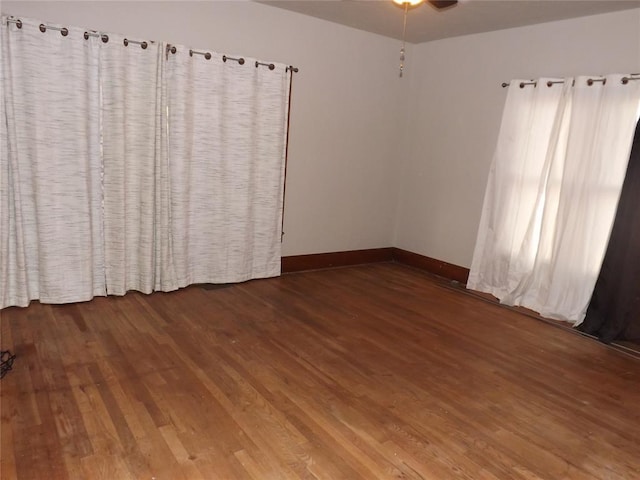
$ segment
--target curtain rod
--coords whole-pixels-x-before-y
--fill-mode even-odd
[[[63,36],[67,36],[69,32],[68,28],[52,26],[44,24],[39,24],[40,31],[44,33],[47,29],[60,31]],[[103,43],[107,43],[109,39],[108,35],[94,31],[84,31],[84,39],[86,40],[90,37],[100,37]],[[143,49],[148,48],[148,42],[144,41],[136,41],[125,38],[123,41],[124,46],[131,44],[139,45]],[[223,54],[221,59],[226,63],[228,59],[234,61],[243,66],[246,60],[242,57],[238,58],[234,58]],[[205,59],[210,60],[213,55],[209,52],[202,52],[190,49],[189,54],[192,58],[194,54],[203,55]],[[21,19],[12,17],[7,17],[7,23],[15,23],[18,29],[23,28],[23,23]],[[270,70],[275,70],[275,64],[255,61],[255,67],[266,66]],[[174,45],[167,44],[167,53],[171,52],[173,54],[177,53],[177,49]],[[285,72],[290,71],[295,73],[300,72],[298,68],[290,65],[286,67]],[[151,40],[150,43],[156,43]]]
[[[640,80],[640,73],[632,73],[628,75],[630,76],[625,76],[621,79],[621,83],[626,85],[629,81]],[[601,83],[606,84],[606,78],[589,78],[587,81],[587,85],[591,86],[595,83]],[[533,80],[526,82],[520,82],[519,87],[523,88],[528,85],[532,85],[536,88],[538,81]],[[550,87],[555,84],[561,84],[565,83],[564,80],[552,81],[550,80],[546,82],[546,86]],[[510,86],[510,83],[504,82],[500,85],[504,88]],[[575,81],[574,79],[571,86],[575,86]]]

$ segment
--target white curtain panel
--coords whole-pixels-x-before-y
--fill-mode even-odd
[[[274,71],[262,65],[256,68],[254,59],[246,59],[243,65],[233,60],[223,61],[221,54],[213,53],[210,59],[198,53],[190,55],[188,47],[177,46],[176,54],[169,54],[166,67],[167,97],[169,116],[169,160],[171,253],[178,287],[194,283],[226,283],[280,275],[281,218],[288,95],[288,75],[285,65],[275,64]]]
[[[621,83],[622,75],[608,75],[605,82],[589,82],[589,77],[578,77],[571,88],[572,79],[547,87],[547,79],[539,79],[536,88],[530,86],[520,89],[519,80],[511,81],[501,129],[490,175],[468,284],[468,288],[491,293],[503,303],[528,307],[547,317],[569,321],[577,325],[583,320],[605,252],[627,164],[640,101],[640,82]]]
[[[3,18],[1,29],[2,41],[2,78],[4,98],[1,116],[2,143],[0,166],[0,308],[12,305],[25,306],[34,298],[49,303],[59,303],[88,300],[96,295],[105,295],[105,281],[101,201],[101,164],[100,151],[98,57],[95,42],[83,38],[83,29],[69,28],[67,37],[52,29],[41,32],[37,24],[24,19],[22,29]]]
[[[42,33],[39,21],[22,18],[22,28],[3,17],[0,100],[0,307],[27,305],[33,298],[49,304],[90,300],[93,296],[138,291],[171,290],[194,283],[228,283],[280,274],[280,247],[289,79],[285,65],[263,66],[248,58],[244,64],[215,53],[210,59],[179,46],[174,54],[167,51],[167,45],[147,41],[144,49],[136,38],[127,45],[123,36],[111,34],[107,43],[79,28],[52,25]]]
[[[473,289],[486,291],[501,299],[506,299],[518,286],[531,267],[535,257],[534,246],[525,241],[531,220],[536,218],[539,210],[538,203],[539,190],[544,184],[542,175],[554,130],[567,89],[557,85],[552,88],[534,88],[528,85],[521,89],[519,85],[525,80],[512,80],[508,91],[498,141],[490,171],[476,246],[467,286]],[[541,82],[554,81],[558,79],[540,79]]]
[[[168,249],[162,239],[168,235],[168,210],[165,205],[168,193],[166,151],[161,137],[165,135],[166,113],[162,108],[162,73],[164,54],[163,45],[147,42],[146,49],[135,43],[124,45],[125,37],[111,34],[108,42],[100,45],[100,80],[102,99],[102,126],[103,148],[105,252],[107,289],[108,294],[124,295],[129,289],[149,293],[162,286],[164,264],[168,261]]]
[[[624,86],[621,81],[623,75],[608,75],[604,84],[599,82],[588,85],[589,77],[576,77],[573,90],[570,122],[566,137],[566,154],[558,158],[564,161],[549,180],[560,185],[557,202],[548,205],[541,227],[539,252],[531,277],[537,281],[523,301],[544,316],[572,321],[576,325],[582,322],[603,261],[628,163],[640,102],[640,85],[633,81]]]

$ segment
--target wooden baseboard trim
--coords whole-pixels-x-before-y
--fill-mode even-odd
[[[394,247],[383,248],[336,252],[281,257],[281,273],[287,273],[372,263],[393,261],[419,269],[448,279],[457,281],[466,285],[470,269]]]
[[[457,281],[463,284],[467,283],[470,269],[453,264],[397,248],[393,248],[393,260],[399,263],[423,270],[448,279]]]
[[[281,269],[282,273],[289,273],[309,270],[313,270],[371,263],[388,262],[393,260],[393,248],[383,248],[360,250],[336,252],[281,257]]]

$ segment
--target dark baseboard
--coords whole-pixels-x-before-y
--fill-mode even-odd
[[[451,280],[454,280],[462,284],[466,284],[469,274],[470,269],[453,264],[397,248],[393,248],[393,260],[399,263],[414,267]]]
[[[371,249],[315,254],[281,257],[281,267],[282,273],[289,273],[303,271],[338,267],[381,262],[388,262],[393,260],[392,253],[394,248],[379,248],[375,249]]]
[[[290,273],[308,270],[313,270],[372,263],[395,261],[451,280],[466,284],[470,269],[393,247],[383,248],[304,255],[282,257],[281,262],[282,273]]]

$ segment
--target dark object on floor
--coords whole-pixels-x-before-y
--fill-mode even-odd
[[[13,362],[17,355],[12,354],[9,350],[5,351],[0,351],[0,378],[3,378],[8,371],[12,369]]]

